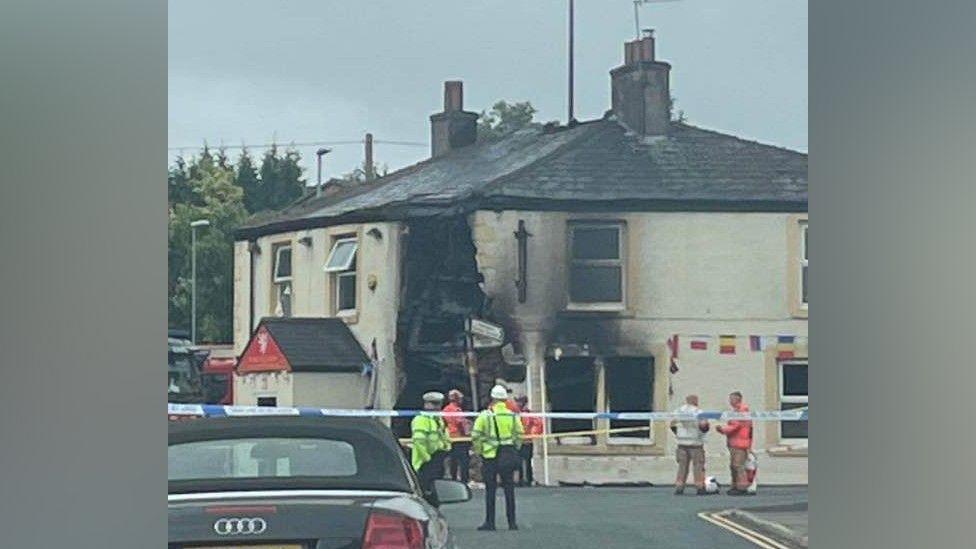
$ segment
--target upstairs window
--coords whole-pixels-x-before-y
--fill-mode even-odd
[[[357,264],[358,243],[356,238],[338,238],[334,243],[324,267],[331,279],[333,309],[335,314],[354,312],[357,308]]]
[[[275,245],[273,256],[274,262],[272,272],[273,283],[272,306],[274,315],[281,317],[290,317],[292,313],[292,247],[288,244]]]
[[[574,223],[570,225],[569,238],[570,242],[569,291],[569,302],[572,307],[600,309],[604,308],[618,309],[623,307],[625,270],[623,254],[623,225],[616,223],[606,224],[584,223]]]

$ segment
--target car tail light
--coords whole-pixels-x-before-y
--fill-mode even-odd
[[[422,524],[418,521],[405,516],[383,513],[371,513],[367,521],[362,549],[424,549],[424,537]]]

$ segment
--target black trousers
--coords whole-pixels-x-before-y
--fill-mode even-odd
[[[423,464],[417,472],[418,479],[423,491],[428,494],[432,492],[433,488],[433,480],[444,477],[444,458],[447,452],[437,452],[433,455],[431,460]]]
[[[509,526],[516,524],[516,509],[514,479],[513,481],[514,471],[500,472],[497,466],[497,459],[483,459],[482,473],[486,492],[486,515],[485,524],[495,525],[495,515],[496,497],[498,478],[501,478],[501,482],[504,493],[506,505],[506,515]]]
[[[518,472],[518,484],[521,485],[525,484],[530,486],[534,480],[532,461],[533,453],[533,442],[524,442],[520,450],[521,461],[521,465]]]
[[[451,479],[455,480],[459,480],[465,483],[469,482],[470,454],[471,442],[457,442],[453,444],[449,454],[450,461],[449,470]]]

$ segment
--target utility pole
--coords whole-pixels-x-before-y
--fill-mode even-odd
[[[574,120],[574,0],[569,0],[568,9],[569,7],[568,18],[568,110],[568,117],[567,124],[571,124]]]
[[[196,323],[197,317],[196,312],[197,290],[196,263],[196,229],[199,227],[205,227],[210,225],[209,220],[203,219],[190,222],[191,232],[191,283],[192,287],[191,294],[191,342],[194,346],[197,342],[196,331]]]

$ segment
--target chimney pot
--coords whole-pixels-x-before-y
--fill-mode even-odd
[[[463,81],[445,81],[444,86],[444,112],[463,111]]]

